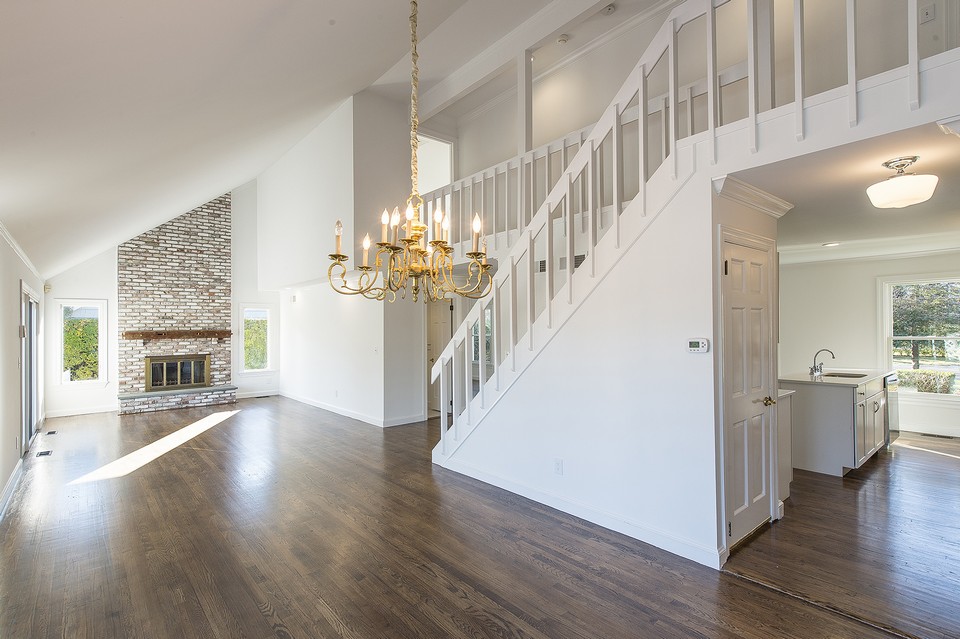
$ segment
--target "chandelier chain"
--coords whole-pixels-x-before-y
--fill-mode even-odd
[[[418,108],[418,97],[419,75],[417,46],[418,42],[417,35],[417,20],[418,8],[416,0],[411,0],[410,28],[411,32],[411,58],[412,62],[411,83],[411,103],[410,114],[411,130],[410,135],[411,157],[411,193],[409,203],[417,209],[422,201],[419,196],[418,179],[418,129],[419,125]]]

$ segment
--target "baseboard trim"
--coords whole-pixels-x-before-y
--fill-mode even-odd
[[[384,425],[383,420],[328,404],[305,397],[280,391],[278,394],[283,397],[334,413],[343,416],[382,428]]]
[[[275,396],[279,396],[280,394],[278,390],[274,389],[275,390],[261,391],[253,391],[237,392],[236,395],[237,399],[245,399],[265,397]]]
[[[7,481],[0,499],[0,521],[2,521],[7,509],[7,507],[22,476],[23,472],[23,460],[19,458],[13,471]]]
[[[118,405],[105,405],[80,409],[67,409],[51,410],[46,412],[45,418],[53,418],[74,416],[92,414],[113,412],[117,412],[119,409]]]
[[[722,557],[717,548],[704,546],[697,543],[651,527],[624,519],[619,516],[599,510],[589,505],[578,502],[488,473],[472,465],[453,459],[447,458],[442,465],[445,469],[451,470],[508,491],[614,531],[716,570],[720,570]]]

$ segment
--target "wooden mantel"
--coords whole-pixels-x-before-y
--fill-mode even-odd
[[[198,338],[223,339],[231,337],[233,331],[229,330],[146,330],[142,331],[123,331],[122,338],[128,340],[137,340],[182,339]]]

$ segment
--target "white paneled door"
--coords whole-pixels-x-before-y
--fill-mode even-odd
[[[771,316],[772,248],[725,238],[723,244],[723,271],[721,288],[723,311],[723,334],[724,468],[727,549],[770,519],[772,512],[773,461],[771,456],[776,392],[773,371],[773,337]]]

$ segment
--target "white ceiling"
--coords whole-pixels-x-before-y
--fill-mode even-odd
[[[406,101],[409,75],[408,2],[393,0],[219,0],[136,3],[114,0],[86,3],[34,0],[0,3],[0,219],[46,278],[256,177],[311,130],[344,99],[368,87]],[[743,172],[738,177],[797,205],[779,224],[783,245],[960,230],[960,138],[945,136],[934,125]],[[420,0],[421,93],[496,44],[525,20],[550,14],[550,0]],[[880,162],[904,154],[921,155],[918,171],[937,173],[942,179],[933,201],[899,212],[873,210],[862,190],[885,176]],[[571,36],[566,46],[556,44],[557,31],[535,46],[537,70],[553,64],[620,23],[659,4],[651,0],[620,0],[613,15],[597,14],[606,2],[578,0],[584,14],[561,29]],[[503,88],[494,83],[449,110],[463,114],[514,82],[509,77]]]
[[[104,0],[94,3],[35,0],[0,4],[0,219],[46,278],[254,178],[303,137],[343,100],[396,71],[398,88],[409,80],[409,3],[395,0],[166,0],[156,3]],[[421,86],[425,89],[545,5],[550,0],[420,0]],[[431,42],[437,40],[443,55],[424,55],[439,48]]]
[[[848,243],[869,240],[891,240],[950,234],[960,235],[960,137],[943,133],[935,123],[926,125],[739,172],[736,177],[795,205],[778,223],[778,245],[784,249],[834,242]],[[940,180],[933,197],[927,202],[902,209],[877,209],[871,205],[864,190],[869,186],[894,174],[880,165],[885,161],[904,155],[919,155],[919,160],[911,169],[914,173],[938,175]],[[824,248],[824,257],[828,256],[831,249]]]

